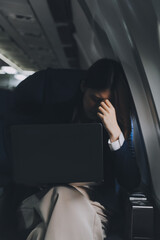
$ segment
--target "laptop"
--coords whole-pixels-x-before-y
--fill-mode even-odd
[[[82,124],[77,124],[51,124],[17,125],[11,126],[11,144],[13,167],[13,180],[17,183],[32,185],[53,183],[54,184],[62,184],[80,182],[103,182],[103,137],[102,126],[100,123]]]

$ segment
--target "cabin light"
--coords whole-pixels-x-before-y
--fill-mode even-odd
[[[2,65],[1,70],[8,74],[16,74],[17,72],[18,71],[14,68],[9,66],[3,66]]]
[[[0,69],[0,74],[6,74],[6,72],[5,71]]]
[[[34,71],[23,71],[23,74],[27,76],[31,75],[36,72]]]
[[[26,77],[26,75],[21,74],[18,74],[14,75],[14,78],[20,81],[23,81]]]

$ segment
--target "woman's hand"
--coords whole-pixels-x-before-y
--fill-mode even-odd
[[[106,100],[101,102],[99,108],[98,106],[98,110],[97,114],[98,116],[101,120],[105,129],[106,129],[109,135],[110,139],[111,143],[112,142],[116,141],[119,137],[121,132],[120,128],[117,122],[116,114],[115,109],[109,100],[108,99]]]

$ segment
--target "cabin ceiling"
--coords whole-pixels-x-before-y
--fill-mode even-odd
[[[34,71],[48,67],[53,67],[74,68],[79,67],[77,48],[73,37],[74,31],[74,27],[72,21],[72,15],[70,1],[66,0],[20,0],[0,0],[0,54],[6,57],[18,67],[24,70],[32,70]]]
[[[125,68],[127,64],[133,65],[138,54],[147,72],[148,67],[145,63],[155,62],[159,67],[160,25],[160,6],[159,1],[155,0],[130,1],[126,0],[121,1],[103,0],[0,0],[0,58],[6,62],[5,58],[9,59],[8,64],[24,70],[35,71],[49,67],[58,68],[86,68],[99,58],[106,57],[120,60]],[[131,55],[133,55],[133,62]]]

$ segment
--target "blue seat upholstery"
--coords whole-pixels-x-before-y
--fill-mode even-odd
[[[53,104],[57,102],[61,102],[66,101],[73,97],[75,94],[79,86],[80,80],[85,78],[85,71],[83,70],[61,69],[54,69],[48,68],[50,69],[40,71],[32,75],[20,83],[15,90],[15,105],[18,106],[24,106],[27,104],[34,104],[38,105],[45,104]]]
[[[15,88],[13,92],[12,103],[12,107],[6,112],[5,117],[5,135],[2,139],[0,134],[0,140],[3,146],[5,140],[5,147],[7,150],[7,156],[5,161],[9,166],[6,167],[11,168],[10,155],[10,140],[9,132],[10,126],[16,124],[35,123],[42,123],[42,118],[44,114],[42,114],[42,110],[55,103],[63,102],[68,100],[72,98],[77,92],[79,88],[80,80],[85,78],[85,71],[81,70],[63,69],[52,69],[51,68],[44,70],[40,71],[30,76],[23,81]],[[2,151],[3,157],[6,152]],[[0,130],[1,130],[2,125],[1,123]]]

